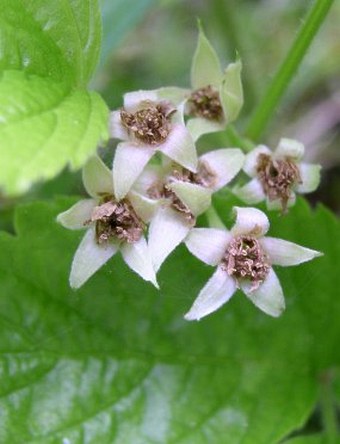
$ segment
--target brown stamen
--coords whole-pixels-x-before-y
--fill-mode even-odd
[[[166,139],[170,132],[171,127],[170,120],[171,115],[176,111],[168,102],[161,102],[157,104],[150,102],[148,106],[134,113],[130,113],[122,109],[120,113],[122,125],[137,138],[136,139],[148,144],[153,145],[161,143]]]
[[[96,236],[98,244],[101,244],[106,242],[113,238],[130,243],[137,242],[142,236],[144,228],[144,224],[138,216],[129,202],[125,199],[117,203],[112,196],[105,196],[100,204],[93,209],[90,222],[95,222],[96,226]]]
[[[226,270],[229,275],[237,279],[248,279],[252,282],[252,286],[251,290],[256,290],[265,279],[269,273],[270,267],[267,257],[257,239],[252,236],[238,236],[231,241],[228,247],[221,264],[222,268]]]
[[[263,189],[269,200],[274,200],[278,199],[281,200],[283,211],[286,211],[288,201],[292,193],[293,187],[302,182],[298,166],[289,158],[279,159],[278,160],[274,159],[269,155],[261,153],[263,154],[259,154],[256,168],[257,174]]]
[[[211,120],[217,121],[222,120],[223,116],[223,110],[219,96],[218,91],[210,85],[193,91],[191,95],[188,100],[189,108],[189,114],[195,116],[202,117]]]
[[[196,174],[184,168],[177,167],[171,172],[171,177],[182,181],[200,185],[206,188],[211,188],[215,185],[216,181],[216,175],[214,171],[212,171],[208,164],[204,161],[200,161],[198,165],[198,170]]]

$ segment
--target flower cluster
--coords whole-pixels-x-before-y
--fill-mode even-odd
[[[150,91],[138,91],[125,94],[122,109],[111,112],[109,125],[111,137],[119,140],[115,153],[111,171],[97,156],[90,159],[83,169],[83,183],[90,198],[82,200],[66,211],[58,215],[57,220],[67,229],[82,229],[86,231],[73,259],[70,276],[70,287],[79,288],[104,264],[119,251],[127,265],[144,279],[158,288],[156,275],[165,260],[180,243],[184,242],[190,252],[207,264],[217,267],[215,273],[201,291],[189,312],[184,316],[188,320],[197,320],[219,308],[240,288],[255,305],[270,316],[279,316],[284,308],[283,292],[272,265],[295,265],[312,259],[321,253],[280,239],[265,237],[269,227],[267,216],[257,208],[235,207],[236,221],[233,229],[195,228],[197,217],[209,209],[212,195],[230,183],[242,169],[251,179],[247,184],[233,186],[232,191],[247,204],[255,204],[266,199],[268,209],[277,209],[284,213],[295,201],[295,192],[305,193],[315,190],[319,181],[319,166],[301,163],[304,146],[295,140],[281,139],[275,152],[261,144],[245,156],[239,147],[220,148],[198,156],[196,142],[204,134],[222,130],[237,117],[243,103],[240,60],[230,64],[222,71],[216,53],[200,28],[198,41],[191,68],[191,89],[168,87]]]

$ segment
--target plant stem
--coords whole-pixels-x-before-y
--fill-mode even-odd
[[[328,444],[335,444],[339,442],[339,438],[336,413],[335,406],[332,389],[332,376],[331,371],[327,371],[321,376],[320,400],[323,422],[324,428],[327,441]]]
[[[207,218],[209,227],[212,228],[226,229],[226,228],[219,216],[213,205],[211,205],[205,214]]]
[[[254,148],[254,144],[249,140],[241,136],[233,125],[228,125],[224,133],[226,137],[228,143],[235,147],[241,148],[243,151],[248,152],[252,150]]]
[[[292,45],[286,57],[278,70],[251,119],[246,132],[247,136],[253,140],[258,140],[266,127],[275,109],[297,70],[313,39],[317,33],[327,14],[334,0],[316,0],[308,12]]]

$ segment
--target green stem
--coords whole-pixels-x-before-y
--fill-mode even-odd
[[[247,136],[253,140],[258,140],[266,127],[275,109],[297,70],[313,39],[317,33],[327,14],[334,0],[316,0],[307,14],[305,19],[302,23],[301,27],[287,55],[268,88],[262,100],[258,106],[248,125]]]
[[[254,144],[249,140],[241,136],[233,125],[228,125],[224,133],[226,137],[227,141],[227,143],[234,147],[236,147],[240,148],[244,151],[247,152],[251,151],[254,147]]]
[[[211,205],[205,214],[207,218],[209,227],[212,228],[226,229],[226,228],[219,216],[213,205]]]
[[[320,400],[322,415],[323,423],[327,441],[328,444],[335,444],[339,442],[339,438],[335,405],[332,389],[332,375],[330,371],[326,371],[321,377],[321,381]]]

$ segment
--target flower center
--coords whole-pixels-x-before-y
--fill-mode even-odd
[[[191,95],[188,100],[189,106],[189,114],[191,115],[205,118],[209,120],[221,120],[223,117],[223,111],[218,91],[210,85],[193,91]]]
[[[114,238],[131,243],[137,242],[141,238],[144,229],[144,225],[140,218],[139,218],[131,205],[126,199],[119,202],[115,201],[112,196],[106,196],[99,205],[94,208],[91,217],[91,222],[96,222],[96,235],[98,244],[104,243]]]
[[[289,158],[274,160],[270,155],[264,154],[259,154],[256,169],[260,181],[262,185],[263,190],[270,200],[280,199],[282,204],[283,210],[285,210],[293,188],[297,183],[301,183],[301,178],[298,166]]]
[[[221,264],[222,268],[226,270],[229,275],[234,277],[237,279],[249,279],[252,283],[252,289],[254,290],[258,288],[260,284],[264,281],[270,270],[268,259],[257,239],[252,236],[238,236],[231,241],[223,258]]]
[[[122,109],[120,113],[122,124],[139,140],[150,145],[154,145],[162,142],[166,139],[170,132],[171,127],[170,120],[171,115],[176,111],[168,102],[161,102],[157,104],[150,103],[148,107],[143,108],[135,113],[130,113]]]
[[[216,175],[205,161],[200,161],[198,165],[198,170],[196,174],[184,168],[177,167],[172,171],[171,176],[176,179],[194,184],[200,185],[206,188],[211,188],[215,185],[216,179]]]

